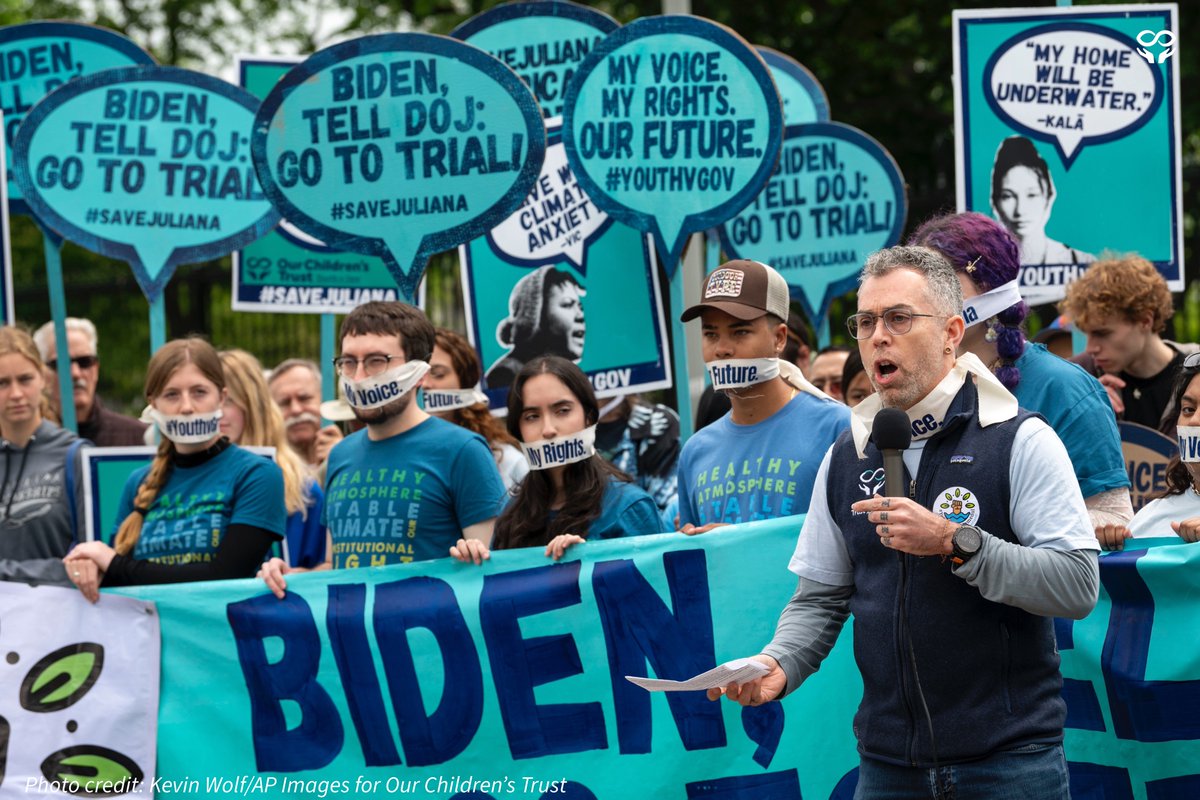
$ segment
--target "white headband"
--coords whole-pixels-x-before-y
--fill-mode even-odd
[[[1022,301],[1018,281],[1014,280],[997,287],[985,293],[965,300],[964,305],[963,316],[967,327],[986,321]]]

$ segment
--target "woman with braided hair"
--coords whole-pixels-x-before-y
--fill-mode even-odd
[[[953,264],[963,289],[966,331],[959,350],[974,352],[1016,397],[1021,407],[1040,413],[1067,447],[1094,526],[1126,524],[1132,517],[1127,476],[1114,417],[1104,389],[1098,381],[1076,365],[1050,354],[1043,345],[1026,342],[1023,325],[1028,310],[1019,293],[1020,247],[1010,234],[998,223],[981,214],[970,212],[940,216],[921,224],[908,243],[936,249]]]
[[[170,341],[151,358],[146,375],[147,417],[156,424],[162,440],[152,464],[135,472],[126,483],[118,511],[119,524],[112,547],[100,541],[77,545],[64,559],[69,577],[90,601],[97,601],[99,587],[253,577],[272,544],[284,537],[286,515],[282,473],[272,461],[239,448],[222,435],[219,426],[227,393],[222,361],[211,345],[198,337]]]

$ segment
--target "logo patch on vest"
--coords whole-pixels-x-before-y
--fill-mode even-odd
[[[980,512],[975,495],[969,490],[961,486],[949,487],[939,494],[933,509],[934,513],[939,515],[950,521],[960,525],[973,524],[979,519]]]
[[[859,488],[867,498],[871,498],[882,489],[885,482],[885,469],[881,467],[874,470],[866,470],[861,473],[858,484]]]
[[[950,458],[950,464],[969,464],[973,463],[974,457],[969,455],[955,455]]]

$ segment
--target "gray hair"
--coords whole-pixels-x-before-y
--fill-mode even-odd
[[[311,372],[314,376],[319,388],[322,383],[322,374],[319,365],[314,361],[310,359],[298,358],[289,358],[277,365],[274,369],[270,370],[267,376],[267,383],[269,385],[286,373],[295,368],[304,368]]]
[[[92,322],[85,318],[66,317],[64,323],[68,335],[73,331],[83,333],[88,340],[93,356],[98,352],[98,336],[96,328]],[[49,354],[53,348],[56,352],[54,322],[50,321],[39,327],[32,337],[41,357],[45,361],[49,360]]]
[[[877,251],[868,257],[859,278],[860,285],[868,278],[884,276],[898,269],[909,269],[922,275],[926,282],[927,296],[933,307],[940,314],[950,316],[962,314],[963,308],[962,288],[953,267],[945,257],[930,248],[919,246],[895,246]]]

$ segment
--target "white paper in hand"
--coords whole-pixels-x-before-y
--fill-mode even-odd
[[[701,674],[684,681],[678,681],[629,676],[625,676],[627,680],[649,691],[697,691],[723,687],[733,683],[740,685],[765,675],[769,672],[769,668],[760,661],[745,658],[729,661]]]

